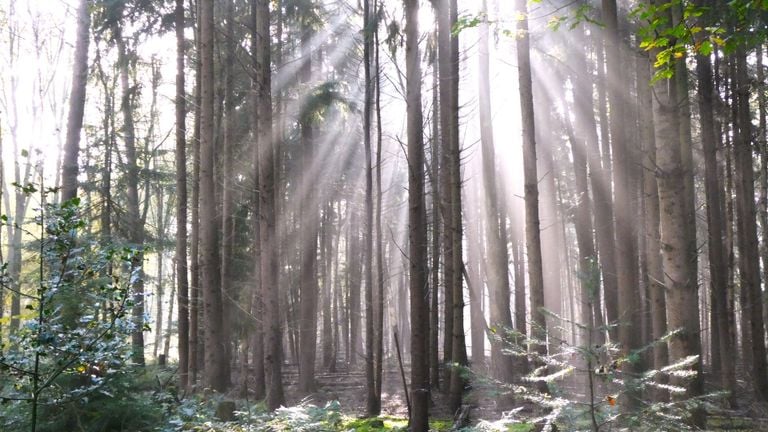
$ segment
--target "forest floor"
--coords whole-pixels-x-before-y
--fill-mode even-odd
[[[339,404],[342,412],[349,417],[365,417],[367,397],[365,373],[361,364],[356,368],[348,369],[346,365],[340,363],[333,372],[319,366],[316,372],[317,390],[307,396],[298,390],[298,370],[297,365],[284,365],[283,372],[287,406],[292,406],[309,403],[319,407],[336,400]],[[755,402],[748,397],[748,392],[740,394],[738,405],[742,408],[734,410],[725,410],[709,416],[707,431],[768,431],[768,407]],[[383,373],[382,404],[382,416],[407,418],[408,412],[401,372],[395,362],[386,362]],[[471,407],[469,421],[474,424],[481,420],[497,421],[503,414],[504,408],[497,393],[482,390],[471,392],[465,400]],[[435,391],[431,396],[430,416],[448,424],[452,423],[454,416],[448,409],[448,393],[443,391]],[[406,380],[410,380],[410,370],[405,369]],[[530,407],[525,407],[526,411],[530,411]],[[746,386],[746,382],[739,383]]]

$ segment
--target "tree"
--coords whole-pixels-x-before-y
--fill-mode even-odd
[[[218,236],[218,219],[216,215],[216,201],[214,187],[214,68],[213,60],[214,46],[214,9],[212,0],[201,0],[199,18],[200,22],[201,100],[200,120],[201,124],[200,139],[200,257],[201,287],[205,318],[205,384],[211,388],[221,392],[225,391],[229,385],[229,377],[222,373],[227,370],[224,344],[228,335],[223,334],[223,314],[219,275],[220,271]]]
[[[540,233],[538,187],[538,179],[536,163],[536,148],[533,91],[531,76],[530,47],[530,36],[528,30],[527,6],[525,0],[516,0],[515,9],[521,19],[517,23],[518,37],[516,41],[518,64],[518,74],[523,134],[523,148],[525,219],[525,232],[528,261],[528,271],[531,307],[532,325],[532,339],[545,342],[547,333],[547,326],[545,316],[542,310],[544,306],[544,289]],[[543,356],[547,349],[546,344],[542,343],[535,348]]]
[[[406,27],[405,31],[406,51],[407,152],[408,156],[409,249],[411,345],[411,386],[412,404],[410,422],[411,432],[426,432],[429,428],[428,420],[429,390],[428,355],[427,348],[429,309],[426,299],[427,279],[427,265],[426,211],[424,197],[424,156],[421,96],[421,73],[418,43],[419,38],[418,21],[419,4],[417,0],[405,0]]]
[[[270,23],[269,0],[251,0],[256,16],[256,32],[258,36],[256,46],[258,65],[254,82],[255,91],[258,96],[258,115],[259,123],[257,144],[259,151],[258,177],[259,181],[259,211],[261,251],[275,251],[277,246],[276,239],[275,210],[276,203],[275,190],[275,162],[276,144],[272,130],[271,66],[269,29]],[[268,409],[274,410],[284,403],[281,366],[282,360],[282,338],[279,293],[278,264],[274,253],[261,253],[260,269],[265,328],[265,349],[264,366],[267,384],[267,396],[266,400]]]
[[[184,31],[185,27],[184,0],[176,0],[175,7],[176,56],[176,132],[176,147],[175,151],[176,175],[176,238],[175,263],[177,280],[178,310],[178,346],[179,368],[179,386],[186,389],[189,384],[189,317],[187,245],[187,188],[186,125],[185,60],[185,44]]]
[[[487,15],[487,1],[483,0],[480,14],[486,14],[486,19],[480,24],[479,107],[480,128],[483,170],[483,179],[486,222],[486,239],[489,262],[487,266],[490,313],[489,324],[493,327],[512,329],[512,319],[510,311],[510,288],[508,276],[508,260],[507,239],[502,236],[501,224],[506,224],[506,219],[498,202],[498,190],[496,182],[496,170],[491,109],[491,97],[489,63],[489,44],[488,39],[489,27]],[[513,366],[512,357],[502,353],[502,343],[499,339],[491,342],[491,363],[494,367],[492,373],[495,378],[504,381],[511,382],[513,375]],[[481,361],[481,359],[475,359],[473,354],[473,363]],[[476,342],[473,336],[473,353]]]
[[[364,85],[363,132],[365,167],[365,226],[364,243],[365,271],[364,276],[366,289],[365,298],[366,322],[366,363],[365,367],[367,391],[367,398],[366,413],[372,417],[378,415],[381,410],[381,398],[377,390],[381,387],[376,383],[374,341],[375,323],[373,299],[374,295],[373,276],[373,179],[371,131],[373,96],[373,83],[371,69],[373,61],[372,56],[373,40],[373,26],[370,0],[363,0],[363,39]]]
[[[712,66],[710,56],[700,53],[696,54],[696,75],[698,82],[698,100],[701,134],[701,140],[704,156],[704,165],[705,189],[707,208],[708,252],[710,279],[710,296],[712,307],[712,341],[713,365],[719,365],[720,379],[720,383],[724,389],[731,391],[735,390],[735,377],[733,363],[731,359],[733,347],[728,322],[728,273],[724,241],[724,206],[721,187],[718,177],[717,138],[715,129],[714,106],[714,87]],[[701,0],[696,3],[700,6],[706,6],[712,2]],[[719,356],[719,361],[714,358]]]
[[[679,114],[675,82],[668,79],[658,79],[654,85],[653,116],[655,132],[657,177],[660,212],[660,220],[662,264],[666,297],[666,313],[668,329],[678,331],[669,342],[669,359],[673,364],[689,357],[700,355],[698,305],[698,289],[688,253],[688,222],[685,213],[683,171],[678,119]],[[686,397],[701,395],[702,376],[700,372],[686,393]],[[694,423],[700,424],[704,418],[693,418]]]
[[[67,123],[67,136],[64,148],[64,153],[62,181],[62,200],[65,201],[74,198],[77,194],[78,159],[80,132],[83,122],[88,72],[88,49],[90,38],[90,17],[88,0],[81,0],[77,12],[78,21],[72,82],[70,97],[70,110]]]

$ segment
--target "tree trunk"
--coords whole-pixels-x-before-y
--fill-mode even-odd
[[[88,49],[90,38],[90,16],[88,0],[80,0],[77,12],[78,23],[77,28],[77,38],[75,44],[72,84],[69,102],[69,114],[67,124],[67,131],[62,168],[62,202],[74,198],[77,194],[78,158],[80,134],[83,122],[88,74]]]
[[[189,316],[187,245],[187,191],[186,122],[185,63],[184,35],[185,23],[183,0],[176,0],[175,23],[177,56],[176,61],[176,151],[175,155],[176,171],[176,239],[175,264],[177,281],[178,311],[178,347],[179,369],[179,386],[182,390],[189,386],[189,341],[190,337]]]
[[[220,287],[222,299],[222,311],[230,310],[234,305],[233,300],[235,296],[232,285],[235,229],[233,188],[235,175],[233,171],[235,146],[234,139],[235,120],[234,69],[235,56],[234,33],[234,22],[235,18],[233,1],[226,1],[225,12],[225,32],[224,63],[221,71],[224,80],[223,97],[223,123],[220,127],[223,131],[222,143],[221,172],[216,178],[222,178],[216,183],[221,185],[221,221]],[[232,326],[232,314],[225,312],[222,316],[222,332],[223,338],[221,342],[225,351],[224,371],[221,372],[229,382],[231,374],[229,360],[232,356],[231,330]]]
[[[227,369],[225,353],[227,335],[223,334],[223,318],[218,233],[219,221],[217,216],[214,175],[214,161],[216,157],[214,147],[214,9],[212,0],[201,0],[200,20],[201,32],[201,106],[200,119],[201,123],[200,142],[200,254],[201,288],[203,296],[205,323],[205,382],[207,386],[221,392],[225,391],[229,385],[228,377],[223,374]]]
[[[531,307],[531,336],[534,340],[543,341],[535,348],[540,355],[546,355],[547,326],[545,316],[542,310],[544,306],[544,285],[542,267],[542,257],[540,233],[538,179],[536,163],[536,136],[534,118],[533,89],[531,77],[530,46],[530,36],[528,32],[527,5],[525,0],[516,0],[515,8],[520,18],[517,22],[518,35],[517,42],[518,74],[523,134],[524,193],[525,209],[525,230],[528,261],[528,271]]]
[[[721,187],[718,179],[717,138],[715,129],[714,106],[715,89],[713,83],[712,65],[709,56],[698,54],[696,58],[696,69],[701,137],[705,168],[705,190],[707,207],[708,251],[710,280],[711,324],[711,349],[713,357],[713,368],[724,390],[732,392],[736,389],[734,365],[732,357],[734,348],[728,324],[728,274],[724,240],[724,206]],[[698,0],[698,6],[705,6],[711,2],[707,0]],[[714,358],[719,357],[719,362]]]
[[[373,275],[373,178],[371,133],[373,93],[371,70],[372,62],[373,29],[371,19],[370,0],[363,0],[363,46],[364,80],[363,134],[365,167],[365,204],[364,240],[363,255],[365,260],[364,268],[366,330],[365,344],[366,360],[365,369],[367,393],[366,413],[370,418],[379,414],[381,409],[381,402],[376,392],[376,385],[374,365],[374,346]]]
[[[749,102],[750,88],[745,48],[740,47],[734,57],[736,74],[732,81],[737,117],[734,126],[734,140],[736,171],[736,200],[738,220],[739,271],[742,290],[741,309],[746,318],[741,321],[746,324],[742,331],[748,331],[750,338],[745,336],[743,349],[750,351],[754,391],[759,399],[764,400],[768,399],[768,371],[766,363],[766,353],[760,283],[760,275],[756,218],[754,178],[752,155],[752,145],[751,118]]]
[[[502,237],[500,225],[506,221],[498,202],[497,193],[495,155],[491,106],[489,54],[489,26],[487,16],[487,1],[483,0],[481,4],[481,11],[486,17],[480,24],[479,57],[479,112],[482,158],[482,174],[486,220],[485,227],[486,248],[488,255],[487,270],[490,311],[489,325],[500,334],[512,328],[512,318],[510,310],[510,286],[508,276],[508,260],[507,239]],[[491,343],[491,351],[492,377],[505,382],[512,382],[514,375],[514,366],[512,356],[502,353],[504,341],[493,339]],[[473,338],[473,353],[475,343]]]
[[[660,79],[654,84],[653,115],[655,130],[657,179],[660,210],[660,220],[662,263],[666,293],[667,322],[669,329],[680,332],[669,340],[669,361],[674,364],[690,356],[700,356],[698,302],[698,288],[688,252],[689,233],[685,211],[685,189],[678,119],[679,113],[677,103],[676,86],[674,82],[666,79]],[[701,359],[698,360],[699,373],[687,387],[685,398],[698,396],[701,392],[701,385],[703,378],[700,373]],[[699,414],[691,419],[694,423],[699,423],[704,419]],[[679,380],[673,380],[673,384],[680,385]]]
[[[256,33],[258,37],[256,45],[258,65],[255,83],[259,101],[258,109],[259,129],[258,141],[259,157],[259,211],[261,246],[261,280],[264,311],[263,316],[265,324],[265,351],[264,366],[267,384],[267,408],[272,411],[284,403],[284,395],[282,383],[282,339],[280,305],[279,273],[278,262],[274,252],[277,248],[276,224],[275,167],[274,161],[278,143],[274,139],[272,128],[272,116],[270,44],[269,31],[270,23],[269,0],[254,0],[253,5],[256,9]]]
[[[301,241],[301,273],[299,302],[300,306],[299,345],[299,390],[305,393],[310,393],[316,390],[315,367],[317,344],[317,309],[319,290],[317,266],[317,247],[319,219],[319,212],[317,196],[318,191],[314,184],[317,179],[311,178],[316,158],[313,119],[306,106],[300,120],[301,160],[303,174],[302,185],[306,190],[301,197],[300,219]],[[302,65],[299,72],[300,81],[305,87],[310,84],[312,72],[312,54],[311,39],[314,31],[306,24],[301,24],[301,39]]]
[[[422,123],[420,54],[418,46],[419,34],[417,18],[419,9],[418,0],[405,0],[406,33],[407,137],[408,163],[409,242],[411,347],[411,384],[412,406],[409,423],[411,432],[426,432],[429,428],[428,420],[429,390],[428,355],[427,348],[429,309],[426,299],[427,277],[427,266],[426,211],[424,197],[424,153]]]

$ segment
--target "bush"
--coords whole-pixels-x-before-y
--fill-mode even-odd
[[[138,269],[131,265],[137,252],[128,248],[105,247],[90,239],[78,237],[87,227],[79,212],[79,199],[75,199],[59,204],[46,204],[40,208],[34,221],[39,231],[32,245],[37,252],[34,273],[22,294],[28,300],[23,325],[0,348],[0,399],[4,415],[0,416],[0,430],[74,430],[95,431],[126,430],[129,423],[142,422],[152,410],[136,396],[130,387],[128,337],[134,328],[128,312],[131,306],[131,289],[138,279]],[[0,274],[0,288],[7,289],[11,286],[9,276],[4,266]],[[27,193],[37,192],[32,186],[23,189]]]

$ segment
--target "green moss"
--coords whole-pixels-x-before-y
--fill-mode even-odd
[[[341,430],[346,431],[353,430],[357,432],[402,431],[407,430],[408,420],[406,417],[387,416],[381,416],[373,418],[347,418],[343,421]],[[434,419],[430,421],[430,429],[434,431],[450,431],[452,424],[451,420],[440,419]]]

